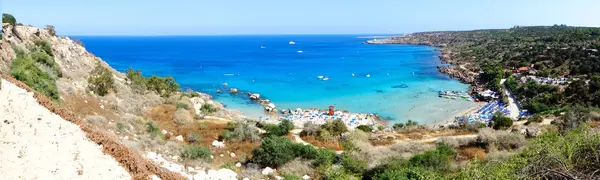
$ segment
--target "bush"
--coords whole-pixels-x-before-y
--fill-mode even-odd
[[[100,63],[97,63],[95,69],[90,73],[90,77],[88,79],[89,86],[87,87],[96,93],[101,96],[103,96],[107,94],[111,91],[115,91],[116,89],[114,85],[114,82],[113,75],[108,69],[100,65]]]
[[[418,124],[418,123],[411,120],[408,120],[406,124],[406,127],[411,127],[419,125]]]
[[[34,40],[34,43],[36,47],[40,48],[40,50],[41,50],[47,54],[51,56],[53,56],[52,48],[51,44],[47,41],[41,40]]]
[[[366,132],[372,132],[373,130],[374,129],[370,126],[366,125],[361,125],[355,128],[363,131]]]
[[[116,122],[115,128],[117,132],[123,132],[125,131],[127,127],[123,124],[124,123],[119,122],[117,124]]]
[[[174,118],[174,123],[177,125],[185,125],[189,123],[193,122],[193,117],[191,116],[189,111],[184,109],[178,109],[175,111]]]
[[[13,25],[13,26],[16,25],[17,20],[16,19],[15,17],[10,14],[4,13],[2,15],[2,23],[7,23]]]
[[[342,155],[341,165],[343,166],[345,170],[351,173],[357,174],[361,174],[368,166],[367,162],[365,161],[354,158],[352,156],[344,154],[345,155]]]
[[[199,142],[201,141],[201,137],[200,133],[196,132],[190,132],[186,135],[186,139],[188,143],[194,143]]]
[[[206,103],[201,106],[200,111],[206,114],[210,114],[214,113],[218,111],[218,108],[211,104],[207,103]]]
[[[181,155],[181,157],[189,159],[209,159],[211,155],[211,151],[206,147],[195,145],[188,145],[190,146],[185,146]]]
[[[189,107],[189,105],[184,103],[177,103],[176,105],[176,109],[183,109],[187,110]]]
[[[55,36],[56,36],[56,34],[55,27],[51,25],[46,25],[45,29],[47,30],[50,35]]]
[[[10,72],[13,77],[18,80],[23,82],[38,92],[56,101],[58,101],[60,97],[58,91],[55,81],[57,81],[47,73],[42,71],[35,63],[31,58],[22,53],[17,53],[17,57],[12,62]]]
[[[340,136],[342,133],[347,132],[348,132],[348,130],[346,126],[343,122],[342,120],[338,119],[334,120],[330,120],[321,126],[321,128],[332,134],[330,135],[336,136]]]
[[[337,156],[336,152],[330,149],[322,148],[318,149],[317,150],[317,151],[315,159],[313,163],[313,166],[317,167],[322,166],[327,166],[331,165],[336,162]]]
[[[564,134],[565,134],[571,130],[578,128],[580,126],[585,123],[589,121],[590,117],[590,110],[587,108],[582,106],[576,105],[571,107],[570,107],[566,110],[564,115],[559,118],[554,122],[558,127],[560,132]]]
[[[292,160],[297,157],[300,157],[308,159],[315,158],[316,150],[312,146],[308,145],[304,145],[297,143],[293,143],[290,139],[283,137],[270,136],[263,139],[260,146],[256,148],[252,151],[252,162],[259,164],[263,166],[276,167],[280,166]]]
[[[159,137],[164,138],[162,133],[160,131],[157,125],[152,121],[148,121],[147,123],[146,121],[146,131],[150,134],[151,138],[155,138],[157,136],[161,136]]]
[[[449,170],[451,163],[451,157],[457,154],[449,145],[439,144],[436,149],[431,151],[427,151],[423,153],[412,156],[409,160],[409,166],[414,167],[423,168],[435,171],[444,171]]]
[[[232,132],[229,130],[226,129],[222,130],[222,131],[219,138],[220,139],[232,140],[233,138]]]
[[[495,150],[495,148],[502,150],[506,150],[517,149],[525,145],[526,141],[525,137],[519,133],[515,133],[503,131],[496,131],[492,129],[488,128],[484,128],[479,131],[477,139],[478,143],[487,148],[491,150]]]
[[[55,61],[53,57],[44,52],[40,50],[36,50],[31,52],[30,56],[32,59],[34,61],[41,64],[46,66],[52,70],[52,74],[53,72],[56,76],[57,77],[62,77],[62,71],[61,73],[60,68],[58,65]]]
[[[396,124],[392,124],[394,125],[392,126],[394,130],[398,130],[402,129],[405,125],[402,123],[394,123]]]
[[[255,124],[256,123],[248,122],[239,122],[241,123],[236,123],[235,129],[234,127],[231,134],[231,139],[235,139],[237,140],[255,142],[260,140],[259,132]]]
[[[294,124],[291,121],[287,120],[282,120],[278,125],[268,124],[263,125],[263,129],[266,131],[265,136],[272,136],[270,135],[277,136],[282,136],[288,134],[288,132],[294,128]]]
[[[539,123],[543,122],[543,118],[538,114],[535,115],[527,119],[527,123],[533,123],[531,122]]]
[[[303,131],[299,134],[302,136],[318,136],[319,134],[319,125],[316,124],[309,121],[304,124]]]
[[[139,92],[143,92],[144,90],[153,91],[157,93],[162,96],[167,96],[174,92],[180,91],[179,84],[177,84],[171,76],[165,78],[156,76],[152,76],[148,78],[145,78],[140,70],[135,70],[131,67],[126,70],[126,75],[129,82],[131,86]]]
[[[282,173],[281,176],[282,176],[284,180],[302,180],[302,178],[293,174],[287,173]]]
[[[493,123],[492,127],[495,129],[506,129],[512,126],[513,122],[514,121],[510,118],[504,115],[504,113],[498,111],[494,113],[492,119]]]

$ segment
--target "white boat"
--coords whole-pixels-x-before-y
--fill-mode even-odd
[[[322,80],[326,81],[330,79],[327,77],[323,78]]]
[[[352,74],[353,78],[355,75],[353,72]]]
[[[261,49],[267,48],[264,46],[260,46]]]
[[[317,76],[317,78],[322,79],[323,79],[324,76]]]
[[[297,53],[303,53],[303,51],[302,50],[298,50]]]
[[[290,45],[294,45],[296,43],[294,41],[290,41],[289,43]]]
[[[367,73],[366,77],[370,77],[372,75],[368,74]]]

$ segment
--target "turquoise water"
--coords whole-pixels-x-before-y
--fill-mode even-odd
[[[174,36],[152,37],[79,37],[88,50],[100,57],[119,71],[124,71],[129,67],[142,70],[145,75],[173,76],[183,89],[189,88],[194,90],[208,93],[228,107],[240,110],[250,117],[264,116],[262,107],[249,100],[245,93],[234,95],[227,93],[229,87],[235,87],[242,91],[260,93],[261,97],[270,99],[279,108],[318,108],[325,109],[330,105],[353,112],[377,113],[394,121],[404,122],[409,119],[423,123],[447,120],[459,112],[475,104],[467,101],[442,99],[437,97],[437,90],[467,91],[468,86],[439,73],[436,69],[439,60],[435,48],[425,46],[403,45],[372,45],[360,44],[366,40],[350,35],[279,35],[277,36]],[[318,76],[329,77],[327,81],[320,80]],[[226,93],[217,94],[216,89],[220,89]],[[294,41],[295,45],[290,45],[288,41]],[[223,87],[225,81],[229,86]]]

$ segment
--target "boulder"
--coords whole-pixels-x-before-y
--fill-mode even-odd
[[[183,136],[181,135],[180,135],[175,138],[175,139],[180,142],[183,142],[184,140]]]
[[[259,100],[260,98],[260,94],[254,93],[250,94],[249,95],[250,99],[255,100]]]
[[[234,165],[239,168],[240,167],[243,165],[239,162]]]
[[[230,88],[229,92],[232,93],[238,93],[238,89],[236,88]]]
[[[311,179],[310,178],[310,176],[306,175],[305,175],[301,178],[305,180]]]
[[[275,170],[269,167],[267,167],[263,169],[261,173],[264,175],[268,175],[273,173],[274,171],[275,173]]]
[[[215,140],[212,142],[212,146],[218,148],[223,148],[225,147],[224,143],[217,140]]]

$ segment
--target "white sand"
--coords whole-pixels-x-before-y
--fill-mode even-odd
[[[33,95],[1,78],[0,102],[0,179],[112,179],[132,179],[127,171],[118,164],[111,156],[103,154],[101,147],[89,140],[78,126],[69,122],[54,114],[36,102]]]

